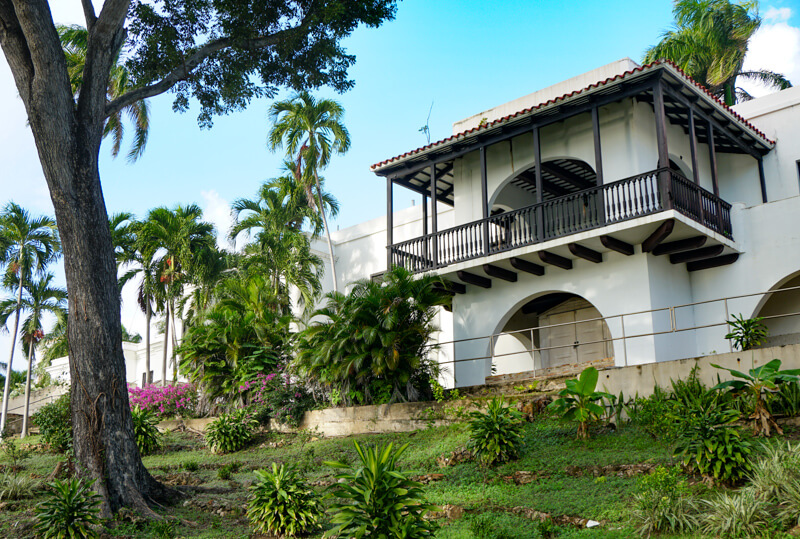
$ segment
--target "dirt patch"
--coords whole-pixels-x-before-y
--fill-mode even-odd
[[[202,484],[203,482],[200,478],[189,472],[180,472],[178,473],[157,476],[154,478],[168,486],[196,486]]]
[[[465,448],[463,449],[458,449],[452,452],[448,455],[440,455],[436,460],[439,467],[447,467],[472,460],[474,454],[469,450]]]

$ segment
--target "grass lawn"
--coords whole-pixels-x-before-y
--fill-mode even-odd
[[[627,527],[628,509],[636,483],[636,477],[593,476],[590,470],[578,476],[574,467],[586,468],[594,466],[671,463],[671,449],[634,426],[627,426],[615,432],[600,429],[586,442],[575,441],[575,428],[545,416],[524,426],[525,449],[519,460],[486,471],[471,461],[440,469],[435,458],[464,447],[468,437],[467,425],[463,423],[413,432],[320,439],[308,434],[289,435],[267,434],[260,436],[250,448],[233,454],[213,455],[203,446],[202,439],[190,433],[170,433],[165,436],[163,449],[158,453],[144,458],[145,465],[158,478],[213,488],[213,493],[199,492],[157,512],[177,519],[170,529],[128,516],[108,528],[111,537],[248,537],[250,533],[244,512],[249,486],[255,478],[253,470],[268,467],[272,462],[296,464],[310,481],[330,481],[333,471],[322,461],[337,460],[353,463],[357,459],[352,440],[373,444],[411,444],[401,461],[404,468],[422,474],[441,473],[444,478],[429,483],[424,488],[431,503],[461,506],[463,517],[451,521],[441,520],[442,527],[436,536],[450,539],[540,537],[537,523],[518,514],[528,510],[601,521],[601,528],[583,529],[567,525],[560,527],[558,537],[622,538],[636,535]],[[9,503],[0,510],[0,528],[7,537],[32,537],[33,508],[41,497]],[[41,478],[52,472],[61,456],[36,452],[24,465],[23,474]],[[228,481],[218,478],[218,468],[232,462],[240,463],[239,469]],[[507,477],[519,471],[534,472],[533,480],[519,485]]]

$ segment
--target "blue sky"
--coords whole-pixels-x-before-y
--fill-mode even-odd
[[[385,183],[369,171],[370,164],[426,144],[426,137],[418,130],[424,125],[433,101],[430,123],[431,141],[449,136],[454,121],[627,56],[637,61],[671,24],[671,0],[582,1],[569,3],[553,0],[526,1],[408,0],[400,2],[396,19],[377,29],[359,28],[344,44],[358,58],[350,73],[356,88],[342,96],[322,88],[316,95],[338,99],[346,109],[345,121],[352,136],[352,148],[346,156],[336,157],[325,174],[328,189],[340,200],[341,213],[332,226],[346,227],[385,214]],[[111,159],[107,145],[101,151],[101,174],[108,212],[130,211],[141,217],[152,206],[198,203],[219,228],[226,226],[227,205],[236,198],[252,196],[261,182],[277,174],[283,156],[266,150],[268,100],[253,101],[247,111],[216,119],[212,130],[199,130],[195,110],[180,115],[171,111],[172,96],[168,94],[151,99],[151,134],[144,156],[135,164],[128,164],[124,158]],[[0,62],[0,201],[14,200],[39,213],[53,213],[22,106],[4,60]],[[800,84],[800,0],[778,0],[761,3],[765,23],[747,61],[787,74]],[[54,0],[54,19],[68,23],[82,23],[79,0]],[[396,209],[411,205],[412,193],[396,188]],[[127,306],[122,318],[125,324],[141,331],[142,323]],[[0,335],[0,355],[5,356],[8,338]]]

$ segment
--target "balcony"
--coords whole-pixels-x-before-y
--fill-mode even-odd
[[[389,246],[392,266],[401,266],[415,273],[430,271],[486,256],[492,255],[669,210],[674,210],[712,231],[732,240],[730,213],[731,205],[671,169],[663,168],[625,179],[595,187],[423,236]]]

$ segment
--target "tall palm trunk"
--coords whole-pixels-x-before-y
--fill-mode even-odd
[[[321,187],[316,168],[315,167],[314,173],[318,202],[318,209],[322,217],[327,239],[327,243],[331,264],[333,284],[333,291],[338,293],[338,288],[334,254],[330,231],[326,215],[323,204]]]
[[[169,331],[169,305],[167,305],[167,311],[165,319],[165,328],[163,345],[162,366],[162,387],[166,386],[167,368],[167,360],[168,356],[167,351]]]
[[[146,327],[145,331],[146,351],[146,363],[145,384],[152,384],[151,363],[150,336],[150,328],[152,313],[149,297],[145,298],[147,303],[146,308]]]
[[[171,303],[170,310],[170,314],[172,321],[172,340],[173,344],[172,353],[172,358],[173,378],[172,377],[173,386],[177,381],[177,349],[178,345],[177,326],[175,316],[175,312],[174,303]]]
[[[22,427],[20,438],[24,438],[27,436],[30,405],[30,395],[31,381],[32,367],[34,359],[35,348],[34,343],[34,338],[31,338],[29,345],[29,353],[25,392],[25,403]]]
[[[22,268],[20,264],[20,277],[17,298],[17,306],[15,316],[15,323],[12,338],[10,355],[6,372],[6,377],[4,387],[2,410],[0,417],[0,440],[6,429],[8,410],[8,405],[10,389],[10,381],[19,323],[22,292],[23,288],[23,279]]]

